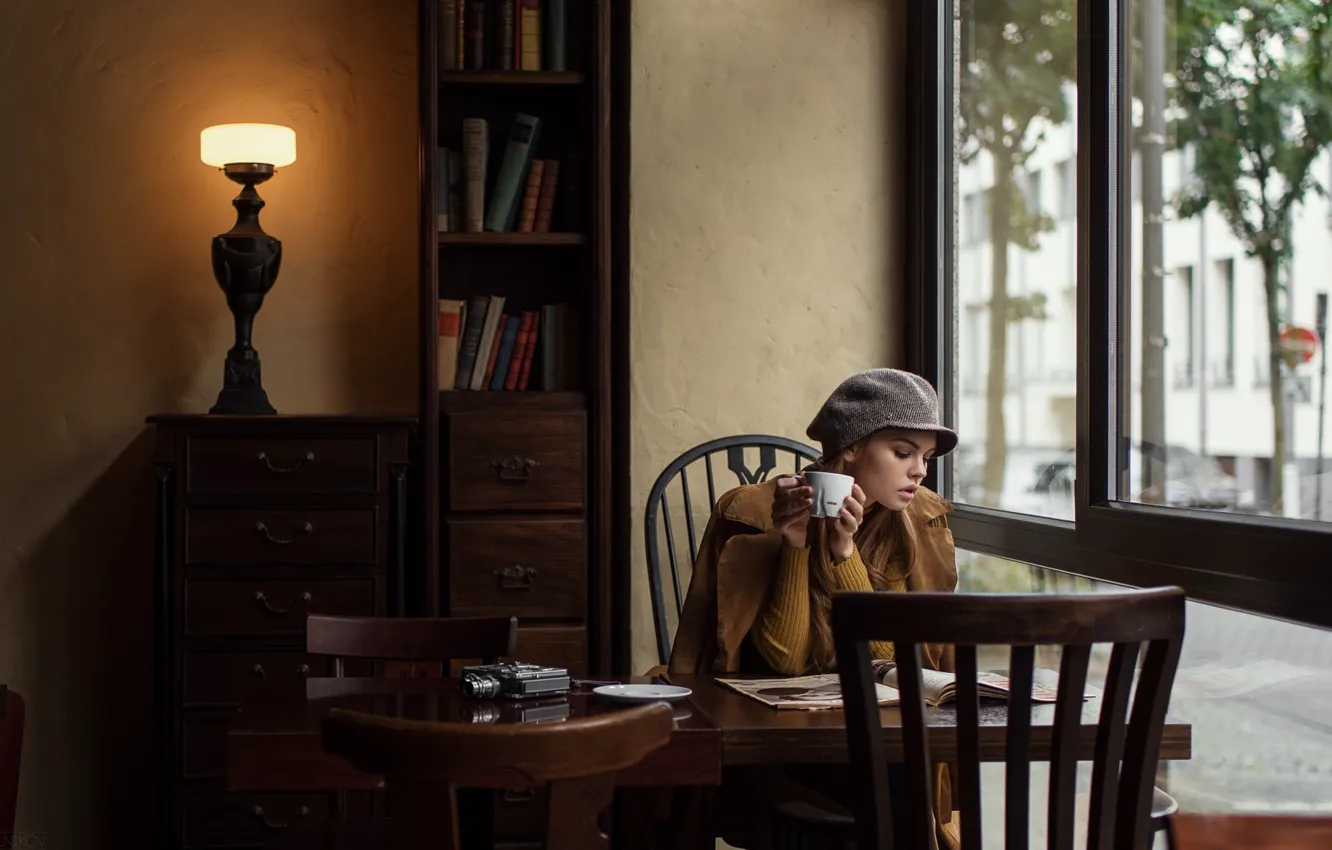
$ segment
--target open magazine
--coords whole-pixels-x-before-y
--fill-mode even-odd
[[[956,696],[956,681],[954,673],[922,669],[923,695],[926,704],[936,707],[954,700]],[[982,700],[1007,700],[1011,689],[1010,679],[1002,674],[988,672],[977,672],[978,697]],[[876,660],[872,662],[875,677],[886,685],[896,689],[898,685],[896,663],[889,661]],[[1057,693],[1052,689],[1033,683],[1031,695],[1033,703],[1053,703],[1057,701]]]
[[[836,673],[795,677],[760,679],[734,679],[718,678],[718,682],[744,695],[777,709],[815,710],[842,708],[841,681]],[[955,674],[941,671],[922,670],[925,703],[936,707],[956,698]],[[892,661],[874,661],[873,665],[878,703],[882,707],[896,707],[901,701],[897,678],[897,667]],[[1007,700],[1011,686],[1008,678],[1000,674],[981,672],[978,676],[978,692],[981,700]],[[1054,690],[1033,684],[1032,701],[1040,703],[1054,703],[1057,697]]]

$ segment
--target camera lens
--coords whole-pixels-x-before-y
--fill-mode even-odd
[[[471,699],[488,699],[497,696],[500,691],[500,681],[493,676],[480,674],[469,674],[463,676],[460,681],[460,688],[464,696]]]

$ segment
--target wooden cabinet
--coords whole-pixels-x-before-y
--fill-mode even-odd
[[[568,667],[575,676],[589,675],[589,522],[586,412],[566,395],[496,393],[485,399],[464,393],[444,393],[441,416],[444,498],[445,611],[454,616],[511,615],[519,617],[518,660]]]
[[[226,791],[226,735],[230,718],[256,699],[252,683],[331,675],[331,659],[304,653],[304,621],[309,613],[389,616],[399,613],[421,578],[407,573],[409,438],[414,421],[391,418],[278,416],[257,417],[165,415],[148,419],[157,429],[157,683],[158,775],[167,793],[159,797],[168,846],[186,848],[256,847],[287,848],[316,846],[331,822],[372,817],[373,797],[354,793],[254,794]],[[372,674],[371,664],[349,661],[347,675]]]

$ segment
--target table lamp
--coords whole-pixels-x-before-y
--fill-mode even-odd
[[[234,318],[235,340],[225,359],[223,386],[210,414],[275,414],[262,385],[259,356],[250,343],[254,319],[280,270],[281,242],[265,233],[259,225],[258,214],[265,204],[254,188],[271,177],[277,169],[291,164],[296,160],[295,131],[278,125],[245,123],[210,126],[201,132],[201,161],[218,168],[231,180],[244,187],[232,202],[238,216],[232,228],[212,240],[212,268]]]

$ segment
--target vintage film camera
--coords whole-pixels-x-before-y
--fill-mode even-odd
[[[527,699],[567,694],[571,686],[571,679],[567,669],[515,662],[469,666],[462,668],[459,687],[465,697],[478,700],[497,699]]]

